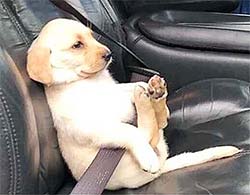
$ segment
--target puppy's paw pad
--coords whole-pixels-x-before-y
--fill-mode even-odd
[[[167,95],[167,89],[165,80],[157,75],[153,75],[155,76],[151,77],[148,83],[148,87],[147,89],[149,96],[153,99],[157,100],[165,98]]]

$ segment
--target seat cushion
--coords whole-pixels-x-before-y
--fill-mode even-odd
[[[249,180],[250,174],[250,125],[249,121],[250,117],[250,98],[249,83],[232,79],[211,79],[193,83],[177,91],[169,96],[168,103],[171,113],[169,125],[165,130],[165,136],[170,148],[170,155],[172,156],[183,152],[192,151],[197,151],[205,148],[222,145],[234,145],[244,149],[242,153],[233,157],[214,161],[195,166],[189,167],[164,174],[160,177],[152,182],[138,189],[126,189],[115,191],[105,191],[105,194],[201,194],[205,193],[218,194],[245,194],[249,192],[250,188]],[[70,176],[63,188],[57,193],[62,194],[69,193],[75,184],[75,181]]]
[[[186,48],[219,51],[226,51],[244,53],[250,53],[250,44],[248,41],[250,34],[250,16],[214,13],[199,12],[163,11],[163,12],[149,15],[140,19],[138,23],[139,28],[143,35],[152,40],[161,44]]]

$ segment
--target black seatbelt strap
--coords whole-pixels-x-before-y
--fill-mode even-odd
[[[103,191],[119,162],[123,155],[125,151],[125,149],[117,149],[105,148],[101,148],[94,159],[91,164],[88,168],[84,173],[74,188],[71,193],[71,195],[82,194],[91,194],[100,195]]]
[[[124,45],[121,43],[112,38],[112,37],[97,27],[94,23],[89,20],[77,10],[76,10],[71,4],[64,0],[50,0],[52,3],[61,9],[71,14],[76,17],[79,21],[87,26],[91,26],[91,29],[95,32],[111,41],[115,44],[117,45],[132,56],[139,62],[145,66],[146,67],[148,67],[144,61],[140,58],[133,52]]]

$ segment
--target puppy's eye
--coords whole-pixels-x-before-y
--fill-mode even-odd
[[[77,43],[73,43],[75,44],[71,47],[74,49],[78,49],[83,47],[83,43],[80,41],[75,42]]]

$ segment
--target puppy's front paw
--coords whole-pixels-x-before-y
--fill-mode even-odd
[[[148,93],[152,100],[160,100],[166,97],[168,93],[167,94],[167,89],[165,80],[157,75],[152,76],[148,82]]]
[[[145,159],[145,160],[142,165],[142,169],[146,172],[152,173],[153,174],[157,173],[160,169],[160,164],[158,158],[154,158],[156,157],[150,159],[150,158]]]
[[[142,169],[146,172],[152,173],[153,174],[157,173],[160,169],[160,163],[158,158],[156,154],[150,145],[146,146],[148,147],[144,147],[144,150],[140,152],[137,156],[137,161],[138,159],[141,169]]]

